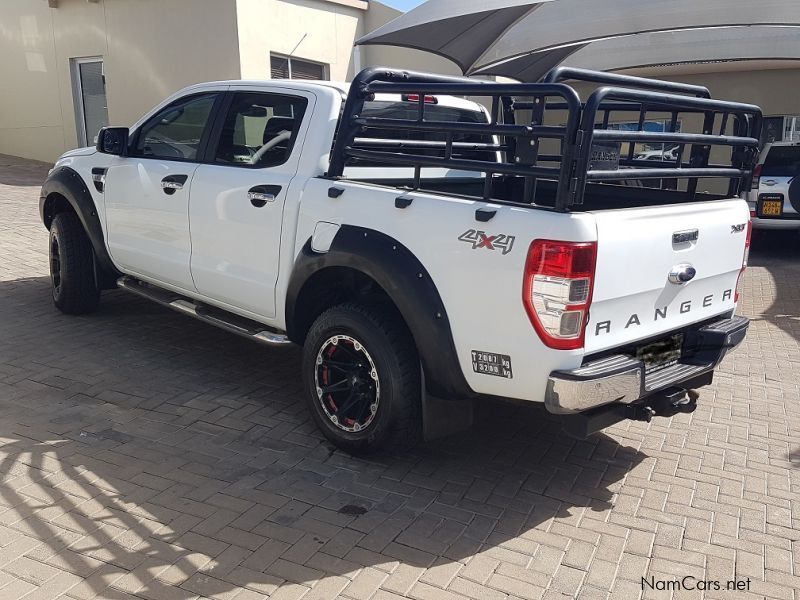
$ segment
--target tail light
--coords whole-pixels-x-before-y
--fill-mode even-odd
[[[583,348],[585,338],[585,330],[592,298],[597,250],[596,242],[580,243],[546,240],[535,240],[530,246],[526,263],[523,287],[523,302],[529,317],[537,333],[545,345],[551,348],[564,350]]]
[[[760,186],[760,179],[762,172],[763,168],[763,164],[758,164],[755,168],[753,174],[752,189],[758,189]]]
[[[745,249],[744,251],[742,267],[739,274],[735,294],[735,302],[739,303],[740,294],[743,281],[743,277],[748,264],[752,235],[752,221],[749,221],[747,225],[747,231]]]

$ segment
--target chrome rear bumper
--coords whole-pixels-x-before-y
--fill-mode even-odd
[[[577,369],[569,371],[556,371],[550,374],[544,404],[552,414],[574,414],[613,403],[630,404],[670,387],[692,382],[712,372],[728,352],[738,346],[744,340],[750,321],[744,317],[734,317],[715,322],[693,331],[685,332],[682,356],[677,363],[647,374],[644,363],[629,355],[622,354],[605,357],[585,364]]]

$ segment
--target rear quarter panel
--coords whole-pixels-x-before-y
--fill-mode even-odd
[[[427,269],[437,287],[449,317],[460,366],[469,385],[475,392],[534,401],[543,401],[548,376],[553,370],[577,368],[581,363],[584,351],[556,351],[545,347],[535,332],[522,303],[522,287],[524,267],[530,242],[538,238],[583,242],[597,240],[594,218],[587,214],[566,214],[414,192],[403,194],[414,199],[407,209],[396,209],[394,202],[401,191],[353,182],[340,182],[312,177],[303,191],[294,250],[296,257],[320,221],[358,226],[379,231],[395,239],[409,249]],[[512,378],[475,373],[472,363],[472,351],[489,352],[509,356],[511,360]],[[485,207],[498,211],[490,222],[480,223],[475,219],[475,210]],[[493,250],[465,238],[478,239],[478,231],[489,237],[496,236]],[[328,198],[328,189],[334,185],[346,191],[338,198]]]

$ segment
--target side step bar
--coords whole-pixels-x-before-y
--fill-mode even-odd
[[[117,286],[121,289],[131,292],[152,301],[202,321],[268,346],[279,347],[290,345],[291,341],[283,334],[260,323],[196,301],[182,295],[159,288],[129,276],[123,276],[117,280]]]

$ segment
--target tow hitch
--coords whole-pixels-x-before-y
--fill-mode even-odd
[[[597,432],[621,421],[630,420],[650,423],[654,417],[670,417],[680,413],[691,414],[697,409],[698,391],[676,387],[671,387],[633,404],[612,404],[574,415],[566,415],[562,417],[564,431],[569,435],[580,439],[584,439]]]
[[[641,403],[626,406],[626,419],[651,423],[652,418],[658,416],[667,417],[682,413],[693,413],[697,407],[698,392],[675,387],[666,390],[656,397],[646,399]]]

